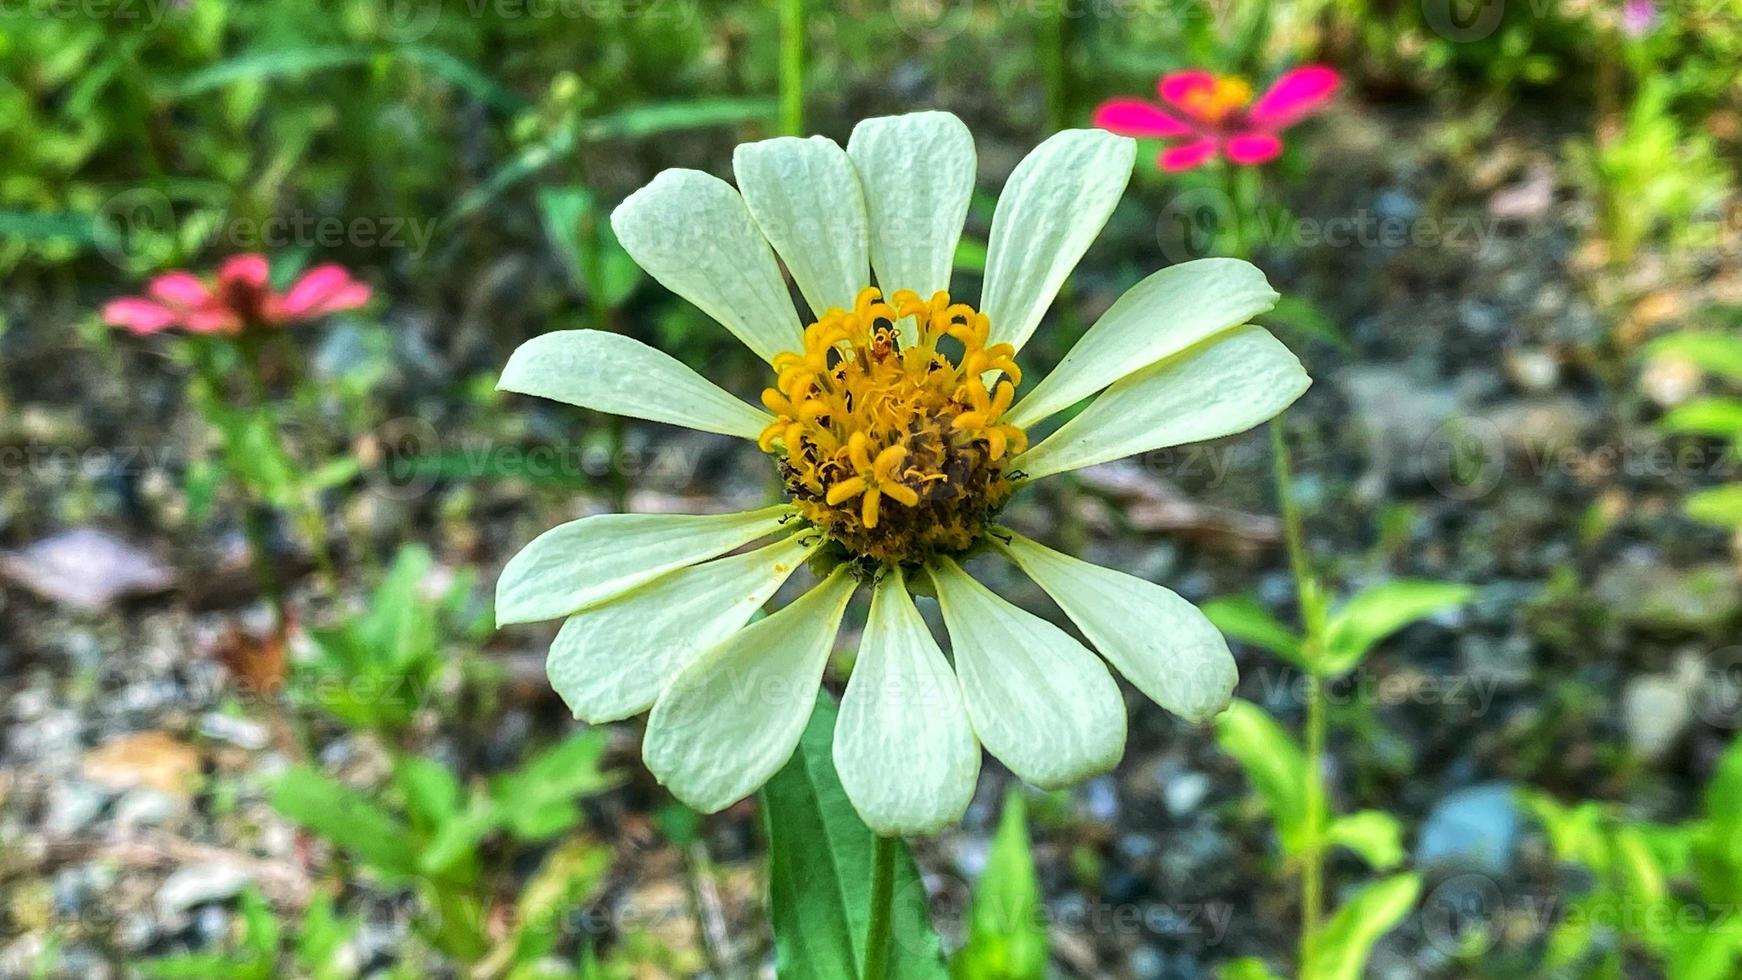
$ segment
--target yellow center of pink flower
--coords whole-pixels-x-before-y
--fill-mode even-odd
[[[1180,103],[1201,120],[1213,123],[1220,123],[1233,113],[1245,108],[1253,101],[1253,89],[1245,79],[1234,76],[1217,76],[1211,86],[1194,88],[1182,95]]]

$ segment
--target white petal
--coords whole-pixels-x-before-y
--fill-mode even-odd
[[[649,275],[726,327],[756,353],[770,362],[780,352],[803,350],[801,326],[773,253],[752,219],[738,191],[716,177],[694,170],[668,169],[621,203],[611,216],[612,226],[622,246]]]
[[[968,720],[957,679],[909,595],[899,571],[892,571],[878,583],[852,675],[844,695],[834,736],[833,758],[846,794],[868,827],[884,836],[931,833],[960,819],[974,794],[981,754]]]
[[[1132,684],[1161,706],[1193,722],[1202,722],[1228,706],[1237,680],[1236,665],[1223,636],[1194,605],[1160,585],[1052,550],[1012,532],[1000,531],[988,537],[1054,599],[1100,653]]]
[[[816,319],[832,307],[851,311],[858,293],[869,284],[869,248],[865,203],[857,175],[845,151],[825,136],[783,137],[738,146],[734,154],[734,172],[748,211],[788,268]]]
[[[647,767],[678,799],[700,812],[714,813],[754,792],[789,759],[808,722],[838,627],[857,582],[843,566],[815,588],[776,613],[754,623],[701,654],[682,670],[657,700],[648,721],[642,752]]]
[[[1271,309],[1278,296],[1257,267],[1233,258],[1207,258],[1176,265],[1154,273],[1129,290],[1106,311],[1057,366],[1008,413],[1008,422],[1026,428],[1135,372]]]
[[[1021,778],[1041,788],[1057,788],[1112,768],[1123,753],[1127,719],[1119,689],[1103,662],[1058,627],[999,598],[946,558],[932,566],[932,576],[951,640],[965,704],[975,732],[986,748]]]
[[[533,622],[567,616],[583,608],[613,598],[673,570],[713,558],[778,530],[793,510],[786,504],[755,511],[721,515],[625,514],[597,515],[559,525],[534,539],[507,563],[498,582],[495,614],[498,625]]]
[[[1262,328],[1243,326],[1118,382],[1053,434],[1013,463],[1030,478],[1071,470],[1156,449],[1217,438],[1245,430],[1279,414],[1307,390],[1311,382],[1295,355]]]
[[[885,298],[905,288],[928,300],[937,291],[948,290],[956,251],[972,193],[976,170],[976,149],[969,129],[954,114],[932,111],[863,120],[853,129],[847,151],[860,177],[870,222],[871,263]]]
[[[821,536],[801,532],[761,549],[677,570],[605,603],[595,605],[569,618],[553,641],[546,667],[552,685],[578,718],[594,724],[623,719],[649,709],[666,683],[700,653],[737,632],[822,542]]]
[[[513,354],[497,385],[499,389],[547,398],[599,411],[756,440],[773,417],[724,391],[672,357],[631,337],[594,330],[570,330],[543,334],[521,345]]]
[[[1129,181],[1135,156],[1135,141],[1101,130],[1067,130],[1050,137],[1021,161],[1009,179],[996,206],[989,240],[982,310],[990,319],[991,343],[1009,342],[1020,349],[1043,317],[1066,278],[1107,221]]]

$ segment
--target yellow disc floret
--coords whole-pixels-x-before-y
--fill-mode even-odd
[[[1231,76],[1217,76],[1211,86],[1190,89],[1181,98],[1181,103],[1199,118],[1212,123],[1221,122],[1235,112],[1246,108],[1252,101],[1253,91],[1249,82],[1242,78]]]
[[[761,397],[776,419],[761,435],[761,448],[780,455],[783,480],[801,515],[842,545],[851,555],[887,563],[915,563],[933,554],[959,552],[972,545],[1013,488],[1005,472],[1010,458],[1027,448],[1023,430],[1002,420],[1021,378],[1011,344],[988,345],[988,317],[940,291],[928,300],[904,289],[885,302],[877,288],[865,288],[850,311],[833,308],[804,330],[804,351],[783,353],[773,360],[778,382]]]

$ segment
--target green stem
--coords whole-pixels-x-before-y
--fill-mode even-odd
[[[802,135],[804,128],[804,55],[805,21],[804,0],[780,0],[780,124],[783,135]]]
[[[1308,666],[1306,693],[1306,772],[1303,811],[1304,834],[1301,877],[1301,921],[1300,958],[1303,965],[1313,960],[1323,915],[1323,838],[1326,816],[1326,805],[1323,769],[1328,724],[1322,677],[1317,671],[1327,617],[1321,591],[1309,567],[1302,516],[1293,495],[1291,462],[1281,416],[1270,423],[1275,481],[1284,525],[1284,535],[1305,633],[1302,654]]]
[[[862,980],[886,980],[889,975],[891,929],[895,862],[899,844],[897,838],[878,835],[874,840],[872,895]]]
[[[211,342],[201,338],[191,338],[190,346],[198,382],[195,392],[195,401],[209,427],[218,430],[224,449],[226,478],[236,486],[242,512],[243,530],[249,545],[250,558],[258,585],[273,611],[275,633],[282,638],[289,622],[289,614],[281,584],[272,565],[272,550],[269,532],[262,515],[262,505],[252,487],[241,477],[236,457],[247,450],[232,439],[232,427],[221,423],[216,416],[217,402],[221,400],[222,382],[212,357]]]
[[[1248,257],[1245,228],[1248,217],[1248,202],[1241,186],[1238,168],[1225,160],[1222,165],[1225,195],[1228,203],[1230,225],[1226,245],[1229,257],[1244,258]]]
[[[292,455],[282,436],[282,430],[270,415],[270,395],[265,376],[263,350],[258,334],[245,330],[238,342],[254,411],[263,418],[273,435],[271,444],[286,472],[292,475],[292,516],[307,540],[321,583],[329,589],[337,584],[336,570],[327,545],[325,519],[301,480],[296,478],[297,468]]]
[[[1051,14],[1043,21],[1039,58],[1044,80],[1050,129],[1056,132],[1070,127],[1069,77],[1067,59],[1069,40],[1069,25],[1066,19],[1065,4],[1054,4]]]

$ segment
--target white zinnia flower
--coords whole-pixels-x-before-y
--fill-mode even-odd
[[[1240,432],[1278,414],[1310,385],[1296,357],[1252,320],[1278,298],[1256,267],[1218,258],[1172,266],[1143,280],[1111,307],[1049,376],[1013,405],[1017,354],[1122,195],[1134,162],[1134,141],[1096,129],[1059,132],[1016,167],[995,210],[979,311],[946,294],[977,161],[970,131],[950,113],[926,112],[861,122],[844,150],[828,138],[779,138],[738,147],[733,160],[739,188],[697,170],[666,170],[616,209],[611,222],[623,246],[656,280],[711,315],[771,365],[777,379],[755,408],[666,355],[626,336],[588,330],[553,332],[522,345],[505,370],[499,387],[588,408],[754,440],[775,457],[789,503],[724,516],[600,515],[562,525],[537,538],[509,563],[499,584],[497,614],[502,624],[568,617],[549,652],[548,676],[578,717],[597,724],[651,710],[643,749],[647,766],[683,802],[712,813],[752,793],[788,760],[806,724],[846,607],[861,584],[872,588],[870,615],[840,711],[833,752],[843,786],[866,823],[881,834],[929,832],[960,818],[974,790],[982,745],[1028,783],[1053,788],[1113,767],[1127,735],[1123,701],[1103,658],[1146,695],[1180,716],[1201,721],[1228,704],[1237,674],[1225,641],[1196,608],[1161,586],[1062,554],[993,524],[1001,504],[1020,483],[1134,454]],[[958,558],[979,545],[1004,553],[1058,602],[1101,657],[1049,622],[1005,601],[962,571]],[[797,568],[815,557],[832,570],[792,604],[745,626]],[[909,596],[913,583],[936,595],[952,643],[953,670]],[[1099,391],[1095,401],[1031,448],[1025,431]],[[806,327],[791,302],[777,254],[816,316]]]

